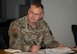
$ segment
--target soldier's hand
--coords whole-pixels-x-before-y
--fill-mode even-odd
[[[65,47],[64,44],[59,44],[58,47]]]
[[[31,52],[35,52],[39,51],[41,47],[37,45],[33,45],[31,48]]]

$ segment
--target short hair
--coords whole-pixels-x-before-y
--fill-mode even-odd
[[[43,11],[44,9],[44,7],[41,3],[37,2],[32,2],[30,6],[33,5],[35,5],[37,7],[41,7]]]

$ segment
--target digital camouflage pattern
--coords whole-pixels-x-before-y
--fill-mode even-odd
[[[40,19],[37,23],[36,29],[35,27],[34,29],[29,25],[28,21],[28,17],[27,16],[23,16],[25,17],[22,17],[14,21],[10,24],[8,32],[9,34],[10,39],[9,44],[10,48],[17,49],[19,49],[23,51],[30,51],[30,47],[34,45],[36,42],[36,44],[42,46],[40,47],[50,48],[57,47],[59,43],[58,42],[54,40],[54,38],[50,32],[49,26],[47,24],[43,19]],[[34,42],[35,42],[35,43],[34,44]]]

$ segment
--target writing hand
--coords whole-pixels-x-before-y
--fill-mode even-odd
[[[64,47],[64,44],[59,44],[58,47]]]
[[[35,52],[39,51],[41,47],[37,45],[33,45],[31,48],[31,52]]]

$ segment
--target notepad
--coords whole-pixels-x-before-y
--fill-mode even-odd
[[[15,49],[6,49],[3,51],[12,53],[23,52],[21,50]]]

